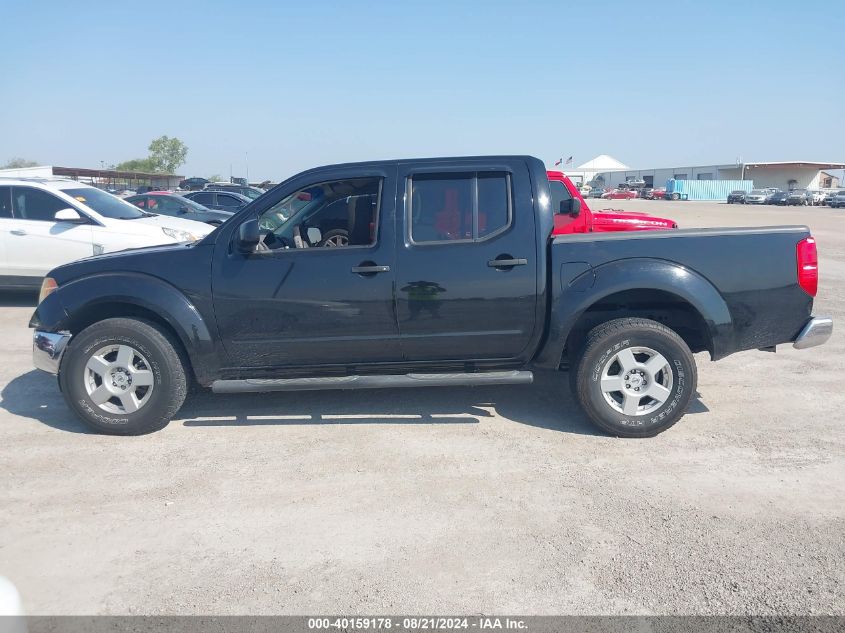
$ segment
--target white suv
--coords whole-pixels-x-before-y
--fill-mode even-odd
[[[0,178],[0,288],[39,287],[45,274],[54,267],[88,256],[131,248],[197,240],[211,232],[214,228],[204,223],[148,213],[102,190],[70,180],[60,179],[22,179]]]

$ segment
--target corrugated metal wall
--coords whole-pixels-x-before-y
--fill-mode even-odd
[[[668,179],[666,187],[667,193],[676,192],[682,194],[689,200],[725,200],[730,192],[736,190],[742,190],[748,192],[753,189],[753,181],[747,180],[680,180]]]

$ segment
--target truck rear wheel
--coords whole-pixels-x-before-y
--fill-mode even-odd
[[[638,318],[622,318],[603,323],[589,332],[586,344],[575,366],[571,380],[575,395],[587,414],[595,424],[612,435],[623,437],[652,437],[671,427],[684,415],[697,384],[697,371],[693,355],[681,337],[671,329],[653,320]]]
[[[178,346],[169,334],[150,322],[129,318],[110,318],[93,324],[73,337],[62,361],[59,378],[62,391],[68,404],[86,424],[101,433],[117,435],[141,435],[164,428],[183,404],[187,389],[186,364],[181,357]]]

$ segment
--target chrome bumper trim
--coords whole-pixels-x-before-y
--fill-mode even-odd
[[[71,337],[70,334],[44,332],[36,330],[33,334],[33,363],[36,368],[52,374],[58,374],[60,364],[62,356]]]
[[[833,329],[833,322],[832,318],[826,317],[812,317],[806,324],[794,342],[793,347],[797,349],[805,349],[823,344],[831,337]]]

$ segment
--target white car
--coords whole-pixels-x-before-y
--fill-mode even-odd
[[[38,288],[45,274],[57,266],[89,256],[131,248],[199,240],[215,228],[205,223],[144,212],[137,207],[97,188],[66,179],[22,179],[0,178],[0,288]]]

